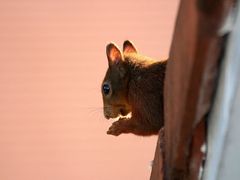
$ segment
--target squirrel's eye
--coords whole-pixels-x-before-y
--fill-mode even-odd
[[[104,94],[107,95],[108,95],[110,91],[110,87],[109,84],[103,84],[102,89]]]

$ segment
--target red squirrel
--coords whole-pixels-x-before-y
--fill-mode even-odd
[[[108,119],[120,117],[117,122],[113,122],[107,133],[108,134],[117,136],[123,133],[132,133],[136,135],[147,136],[157,134],[164,124],[163,107],[163,90],[165,73],[167,62],[167,60],[157,61],[151,58],[139,54],[131,41],[126,40],[123,45],[123,51],[121,52],[119,48],[113,43],[107,44],[106,51],[108,62],[108,69],[102,83],[102,91],[104,116]],[[131,112],[131,117],[127,117],[125,116]]]

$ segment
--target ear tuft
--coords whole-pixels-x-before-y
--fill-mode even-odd
[[[137,53],[137,51],[132,42],[128,40],[126,40],[125,42],[124,40],[123,48],[123,52],[126,53]]]
[[[114,64],[114,63],[116,64],[123,60],[122,54],[118,47],[113,43],[109,43],[106,48],[106,53],[108,58],[109,64],[110,65]]]

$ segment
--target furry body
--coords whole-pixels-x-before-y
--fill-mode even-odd
[[[167,61],[157,61],[137,53],[135,48],[131,42],[127,41],[127,46],[125,41],[125,48],[117,63],[113,63],[109,68],[103,81],[111,83],[112,92],[111,96],[107,98],[103,95],[104,107],[108,107],[105,110],[105,116],[112,118],[119,115],[124,115],[130,111],[132,115],[131,118],[121,118],[112,124],[107,133],[113,135],[119,135],[122,133],[131,133],[144,136],[156,134],[164,124],[163,115],[163,94],[164,80]],[[108,110],[111,113],[107,113]]]

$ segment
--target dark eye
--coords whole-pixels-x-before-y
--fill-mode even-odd
[[[103,84],[102,89],[103,93],[106,95],[108,95],[110,92],[110,88],[109,84]]]

